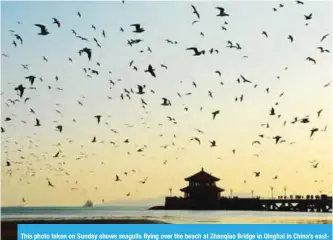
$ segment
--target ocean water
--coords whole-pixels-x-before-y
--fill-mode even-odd
[[[174,210],[170,211],[158,210],[147,210],[147,207],[141,207],[101,206],[95,206],[90,208],[78,207],[1,207],[1,217],[2,221],[17,220],[41,219],[45,220],[58,219],[143,219],[156,220],[171,223],[328,223],[332,224],[332,213],[318,213],[314,212],[310,213],[302,212],[267,212],[245,211],[182,211]]]

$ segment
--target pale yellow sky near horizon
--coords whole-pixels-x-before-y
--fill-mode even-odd
[[[2,159],[1,172],[1,206],[13,206],[82,205],[88,198],[97,204],[102,201],[146,199],[169,195],[169,188],[173,189],[173,195],[182,195],[178,190],[186,185],[185,178],[199,171],[201,167],[222,180],[217,184],[225,190],[224,195],[229,195],[232,188],[234,195],[250,196],[252,188],[256,195],[267,197],[271,195],[270,186],[274,186],[274,195],[283,195],[283,187],[287,186],[287,194],[317,194],[321,191],[331,194],[332,186],[332,53],[321,53],[317,47],[332,50],[332,10],[330,2],[307,2],[303,6],[287,1],[276,13],[271,10],[281,2],[193,2],[201,16],[198,23],[191,25],[196,18],[189,2],[58,2],[2,2],[2,52],[10,56],[1,58],[1,87],[2,97],[1,126],[5,131],[1,136]],[[36,75],[35,90],[27,89],[22,100],[14,105],[7,100],[19,99],[13,88],[21,84],[29,88],[28,75]],[[120,95],[125,89],[137,91],[137,84],[146,86],[145,95],[131,94],[131,100],[121,100]],[[184,49],[193,46],[206,50],[205,56],[193,57],[191,52]],[[51,33],[47,36],[38,36],[36,23],[45,24]],[[91,63],[85,55],[79,56],[78,51],[84,47],[93,48]],[[99,75],[88,79],[81,68],[90,68],[99,70]],[[230,16],[220,19],[215,6],[223,6]],[[145,30],[142,34],[133,33],[132,23],[141,23]],[[302,118],[310,114],[310,123],[291,123],[295,117]],[[144,71],[150,63],[156,70],[156,79]],[[226,48],[228,40],[241,45],[242,50]],[[9,33],[14,30],[24,38],[22,45]],[[129,47],[127,39],[145,39],[142,43]],[[236,83],[241,74],[250,80],[252,84]],[[165,107],[160,105],[163,97],[169,98],[173,106]],[[74,28],[78,35],[88,38],[89,42],[80,41],[70,30]],[[321,130],[327,125],[327,131],[317,131],[310,140],[310,130],[315,127]],[[275,144],[272,136],[281,135],[285,143]],[[306,27],[304,16],[312,12],[314,16]],[[62,24],[59,30],[51,21],[55,16]],[[309,56],[317,60],[317,65],[304,60]],[[217,109],[221,111],[214,121],[211,113]],[[59,133],[54,128],[59,124],[64,126],[63,132]],[[219,49],[219,54],[208,54],[211,48]],[[95,36],[103,48],[97,48],[93,40]],[[319,161],[318,169],[313,168],[310,161]],[[97,124],[94,115],[102,115],[101,123]],[[34,127],[36,117],[40,120],[42,127]],[[216,139],[217,146],[212,149],[208,143]],[[142,108],[140,97],[147,102],[146,110]],[[132,59],[138,71],[128,67]],[[170,122],[166,116],[175,117],[177,124]],[[269,116],[271,107],[275,108],[276,116]],[[261,176],[255,179],[253,171],[261,171]],[[201,144],[189,140],[194,137],[200,138]],[[164,39],[169,39],[179,44],[167,44]],[[331,33],[323,42],[319,41],[326,33]],[[59,150],[63,151],[57,159],[53,157]],[[21,64],[29,64],[29,70],[23,69]],[[251,145],[254,140],[259,140],[261,145]],[[116,174],[121,178],[122,182],[115,182]],[[286,37],[293,34],[293,44]],[[106,39],[101,35],[102,29],[106,31]],[[16,48],[12,45],[13,39],[19,44]],[[46,64],[43,60],[43,55],[50,59]],[[83,152],[88,157],[77,159]],[[243,102],[235,101],[243,94]],[[269,123],[270,128],[262,127],[263,123]],[[47,177],[55,187],[48,186]],[[197,82],[197,88],[192,87],[192,81]],[[213,98],[208,97],[208,91],[213,92]],[[147,146],[140,154],[137,149]],[[82,15],[81,20],[76,14],[79,10]],[[319,119],[316,112],[323,109]],[[138,183],[148,177],[146,184]],[[223,32],[220,26],[225,26],[228,30]],[[216,73],[216,69],[222,73],[220,78]],[[115,83],[111,90],[109,80]],[[202,130],[204,134],[196,132],[195,128]],[[91,28],[92,23],[97,27],[96,31]],[[169,69],[162,68],[160,64],[165,64]],[[268,38],[261,35],[266,30]],[[68,57],[73,58],[73,63],[68,62]],[[24,104],[25,97],[32,98]],[[90,141],[96,136],[96,144]],[[146,51],[149,46],[153,53]],[[7,116],[12,121],[4,121]],[[115,147],[109,141],[116,142]],[[12,164],[6,167],[6,161]]]

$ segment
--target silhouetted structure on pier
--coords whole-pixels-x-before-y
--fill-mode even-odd
[[[216,186],[216,182],[220,180],[219,178],[215,177],[201,169],[201,171],[185,179],[189,183],[187,187],[180,189],[180,191],[184,192],[184,197],[165,197],[165,206],[157,206],[150,208],[153,210],[212,210],[241,210],[264,211],[289,211],[312,212],[328,212],[332,210],[332,197],[323,194],[320,196],[316,196],[308,195],[305,199],[301,195],[291,196],[290,198],[280,196],[276,199],[260,199],[260,197],[252,198],[246,198],[232,197],[234,198],[221,197],[219,194],[225,190]]]

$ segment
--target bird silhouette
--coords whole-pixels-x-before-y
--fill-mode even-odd
[[[260,144],[258,145],[262,144],[258,141],[253,141],[252,145],[256,144]]]
[[[145,94],[144,90],[143,92],[145,85],[141,86],[142,85],[137,85],[138,89],[137,95],[138,94]],[[145,103],[144,103],[145,105],[147,104]]]
[[[200,16],[195,6],[193,5],[191,5],[193,10],[193,12],[198,18],[199,20],[200,18]]]
[[[199,52],[197,48],[195,47],[189,47],[191,48],[187,48],[186,50],[190,50],[194,51],[193,57],[194,56],[198,56],[206,54],[205,53],[205,51],[203,50]]]
[[[23,44],[23,40],[21,36],[17,34],[14,34],[15,38],[20,41],[21,45]]]
[[[97,115],[93,117],[97,119],[97,123],[99,124],[102,116],[101,115]]]
[[[147,176],[143,181],[139,181],[139,183],[144,184],[145,184],[148,178]]]
[[[40,33],[37,34],[39,35],[43,35],[44,36],[50,34],[45,26],[41,24],[36,24],[34,25],[40,28]]]
[[[320,53],[329,52],[327,53],[331,52],[327,49],[322,48],[324,47],[317,47],[317,49],[318,49],[322,52]]]
[[[331,34],[326,34],[321,38],[320,42],[322,42]]]
[[[270,114],[268,114],[272,116],[275,115],[275,109],[272,107],[270,111]]]
[[[86,47],[80,50],[78,51],[80,52],[78,52],[81,57],[82,52],[83,53],[86,53],[90,62],[92,54],[92,50],[89,48]]]
[[[311,20],[312,18],[312,13],[308,14],[310,15],[304,15],[306,21],[307,20]]]
[[[56,125],[56,129],[61,133],[63,129],[63,126],[62,125],[58,125],[57,127]]]
[[[288,35],[288,39],[292,42],[294,41],[294,39],[292,35]]]
[[[170,100],[169,100],[166,98],[162,98],[163,101],[161,105],[164,106],[171,106],[171,104]]]
[[[213,112],[212,111],[213,119],[214,121],[215,118],[220,112],[221,111],[217,110]]]
[[[155,70],[152,66],[152,65],[149,64],[148,69],[144,71],[150,73],[155,79],[156,77]]]
[[[255,177],[259,177],[260,176],[260,172],[253,172],[255,175]]]
[[[36,119],[36,123],[35,126],[41,126],[40,121],[37,117]]]
[[[55,187],[51,182],[49,179],[45,179],[48,181],[48,186],[53,187]]]
[[[53,19],[53,23],[57,25],[58,27],[59,29],[61,25],[60,22],[55,18],[51,18]]]
[[[212,141],[210,141],[210,147],[216,147],[216,141],[214,140]]]
[[[314,62],[312,63],[316,64],[316,60],[310,57],[307,57],[306,60],[309,61]]]
[[[131,24],[133,25],[129,25],[135,27],[135,30],[132,32],[137,33],[141,33],[145,31],[141,26],[140,24]]]
[[[27,79],[28,79],[31,85],[33,85],[34,81],[36,78],[35,76],[31,75],[24,78]]]
[[[268,37],[268,35],[266,31],[262,31],[262,35],[264,35],[267,39]]]
[[[201,144],[201,142],[199,138],[195,137],[194,137],[190,139],[192,140],[190,141],[194,141],[194,140],[198,142],[198,144]]]
[[[309,131],[311,132],[310,135],[310,139],[314,134],[316,132],[320,130],[317,128],[313,128]]]
[[[217,7],[215,8],[219,10],[219,14],[216,16],[223,17],[228,16],[230,15],[226,13],[224,8],[220,7]]]
[[[319,118],[323,110],[324,109],[319,109],[321,110],[317,111],[317,114],[318,118]]]
[[[275,139],[275,142],[277,145],[282,137],[278,135],[272,138]]]
[[[24,86],[20,84],[21,85],[19,85],[13,89],[19,92],[18,93],[18,94],[20,97],[21,99],[23,96],[24,92],[26,88]]]

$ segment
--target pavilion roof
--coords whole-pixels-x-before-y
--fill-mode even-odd
[[[215,182],[220,180],[219,178],[215,177],[208,173],[204,171],[203,167],[201,170],[201,171],[189,177],[185,178],[186,181],[197,182],[205,183],[208,182]]]

